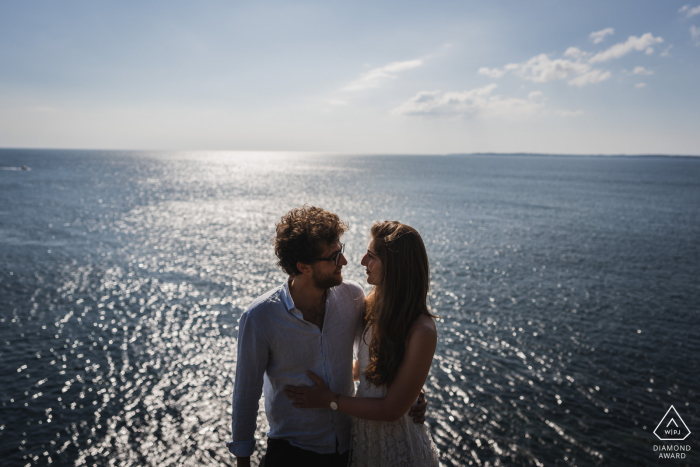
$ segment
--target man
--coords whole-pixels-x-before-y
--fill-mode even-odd
[[[313,384],[306,374],[309,369],[318,375],[338,394],[353,396],[355,391],[353,379],[353,344],[362,331],[362,315],[365,310],[363,289],[356,282],[343,282],[342,267],[347,264],[340,239],[348,226],[335,215],[318,207],[305,207],[290,210],[276,226],[275,250],[279,266],[290,276],[286,282],[255,300],[241,317],[239,324],[238,351],[233,400],[232,441],[227,444],[240,466],[248,465],[255,446],[254,436],[260,394],[264,390],[266,414],[269,424],[265,467],[304,465],[309,466],[347,466],[350,440],[350,420],[348,416],[331,408],[306,410],[296,409],[284,393],[285,385],[306,386]],[[412,415],[420,424],[424,420],[425,403],[412,407]]]

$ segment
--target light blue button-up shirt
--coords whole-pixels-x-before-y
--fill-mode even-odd
[[[314,384],[305,373],[308,369],[320,376],[335,393],[353,397],[355,390],[352,373],[353,347],[355,340],[361,333],[361,320],[364,309],[364,292],[357,283],[347,281],[330,289],[327,295],[325,316],[322,331],[315,325],[304,320],[301,311],[295,308],[287,282],[255,300],[241,317],[239,323],[238,350],[233,399],[232,426],[232,441],[226,444],[236,457],[248,457],[254,452],[257,411],[261,392],[265,393],[265,409],[270,428],[268,438],[283,439],[300,448],[323,454],[336,453],[336,438],[341,453],[349,449],[350,433],[350,416],[328,409],[301,409],[294,407],[284,393],[285,385],[309,386]]]

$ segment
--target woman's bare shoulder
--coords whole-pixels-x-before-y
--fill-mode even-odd
[[[408,338],[418,337],[420,339],[436,339],[437,335],[435,320],[429,315],[422,314],[414,321],[410,328]]]

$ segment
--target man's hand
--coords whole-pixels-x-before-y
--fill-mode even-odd
[[[250,457],[236,457],[237,465],[237,467],[250,467]]]
[[[422,424],[425,422],[425,416],[427,405],[427,401],[425,397],[425,392],[421,389],[417,402],[413,405],[409,411],[409,416],[413,419],[413,423]]]

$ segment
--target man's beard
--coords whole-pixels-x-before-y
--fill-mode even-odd
[[[312,275],[313,284],[316,288],[321,289],[326,289],[340,285],[342,282],[342,276],[339,277],[332,273],[331,274],[323,275],[319,273],[314,269]]]

